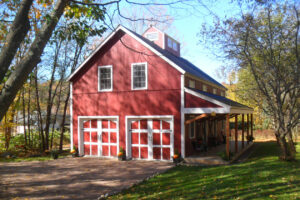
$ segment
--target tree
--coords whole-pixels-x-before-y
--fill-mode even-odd
[[[278,4],[271,4],[265,3],[262,8],[258,6],[253,12],[248,12],[237,17],[226,19],[215,24],[215,26],[208,29],[203,29],[202,35],[206,36],[220,48],[223,55],[227,59],[239,69],[249,69],[254,79],[257,92],[262,95],[266,102],[263,106],[265,112],[272,117],[275,123],[275,134],[278,142],[281,148],[282,154],[281,159],[286,160],[295,159],[295,148],[292,136],[292,130],[299,124],[300,114],[300,84],[299,80],[300,74],[299,29],[300,22],[299,15],[299,4],[293,4],[282,5]]]
[[[101,1],[84,0],[80,1],[72,0],[59,0],[55,1],[47,0],[39,0],[35,1],[29,0],[23,0],[18,4],[18,0],[11,0],[9,1],[2,1],[3,5],[7,5],[8,8],[14,8],[7,13],[3,8],[3,17],[16,10],[16,14],[9,17],[12,21],[8,32],[6,36],[5,43],[0,45],[2,46],[0,54],[0,83],[4,85],[0,93],[0,121],[2,119],[19,90],[27,79],[28,76],[41,60],[41,56],[45,47],[56,28],[62,15],[69,23],[64,31],[58,31],[57,34],[64,39],[73,39],[82,45],[86,42],[89,35],[101,35],[106,29],[105,24],[105,14],[109,18],[116,13],[125,19],[132,20],[121,12],[122,5],[121,0]],[[152,6],[164,6],[173,5],[181,3],[185,8],[191,1],[175,0],[169,0],[162,3],[151,0],[147,2],[138,2],[126,0],[125,3],[129,6],[131,5],[143,7]],[[17,50],[21,44],[26,38],[33,41],[20,62],[14,66],[14,70],[8,73],[10,67],[14,64],[13,61]],[[40,21],[37,24],[33,23],[33,28],[30,23],[38,19]],[[132,21],[146,20],[139,18]],[[29,37],[28,32],[31,32],[34,31]],[[152,21],[149,17],[146,21]],[[41,12],[45,7],[45,12]],[[1,35],[0,40],[4,37]],[[111,12],[107,11],[111,8]],[[31,16],[33,12],[35,15]],[[6,22],[10,20],[4,20]],[[0,24],[2,26],[3,21]],[[67,32],[67,38],[65,35]]]

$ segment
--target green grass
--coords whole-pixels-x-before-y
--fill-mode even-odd
[[[51,157],[50,153],[49,155],[44,155],[36,157],[22,157],[10,158],[6,158],[0,157],[0,162],[15,162],[32,161],[40,161],[55,160]],[[64,158],[71,154],[68,152],[64,152],[60,154],[59,153],[59,158]]]
[[[180,166],[173,168],[167,172],[150,179],[119,194],[111,197],[108,199],[300,199],[300,153],[297,154],[297,161],[293,162],[283,162],[278,159],[279,150],[275,142],[266,142],[264,143],[259,143],[255,151],[247,162],[228,166],[208,167],[194,167]],[[298,142],[297,151],[300,152],[300,145]]]

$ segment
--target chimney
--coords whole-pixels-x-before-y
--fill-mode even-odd
[[[153,42],[160,47],[177,56],[180,57],[180,43],[166,34],[155,27],[154,26],[150,26],[143,34],[143,38],[144,37]]]

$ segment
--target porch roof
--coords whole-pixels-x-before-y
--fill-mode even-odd
[[[253,113],[253,108],[247,106],[234,101],[222,96],[217,95],[206,92],[193,88],[185,87],[185,92],[193,95],[215,104],[221,106],[221,108],[184,108],[184,112],[187,113],[210,113],[214,112],[218,114],[223,113],[221,114],[230,113],[234,114],[249,113]]]

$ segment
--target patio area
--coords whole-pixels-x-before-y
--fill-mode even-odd
[[[225,154],[226,150],[226,144],[222,144],[214,147],[210,147],[206,152],[199,152],[195,154],[184,159],[184,162],[189,164],[208,165],[223,165],[230,164],[231,161],[226,161],[221,158],[220,154]],[[248,145],[247,142],[244,142],[244,146],[243,148],[242,141],[238,141],[238,149],[237,153],[234,153],[235,147],[235,141],[230,141],[230,149],[233,154],[232,158],[233,161],[237,159],[253,145],[253,142],[250,142]]]

